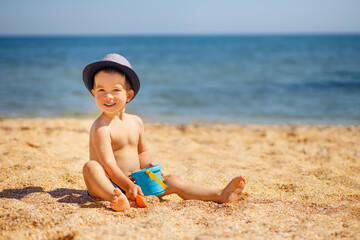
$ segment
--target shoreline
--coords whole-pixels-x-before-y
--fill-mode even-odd
[[[267,122],[263,121],[251,121],[235,122],[230,120],[218,121],[201,121],[201,119],[195,120],[188,120],[187,122],[175,121],[170,121],[152,120],[143,116],[138,116],[141,117],[145,125],[157,125],[161,124],[174,126],[195,125],[203,126],[216,125],[221,125],[228,126],[228,125],[241,126],[302,126],[360,126],[360,122],[349,123],[343,122],[326,122],[322,121],[316,122],[317,121],[302,122],[298,122],[286,121],[282,122],[270,121]],[[99,113],[94,113],[93,115],[75,116],[70,116],[66,115],[62,116],[51,116],[47,117],[39,116],[12,116],[0,115],[0,122],[6,120],[25,120],[23,121],[32,120],[69,120],[94,121],[99,115]]]
[[[163,166],[165,173],[177,175],[185,180],[220,189],[235,176],[242,174],[248,179],[241,200],[234,203],[222,204],[192,200],[185,201],[174,195],[168,196],[158,205],[145,209],[135,208],[123,213],[112,212],[107,202],[95,200],[87,196],[82,174],[82,166],[88,159],[88,142],[89,132],[93,119],[61,118],[41,118],[31,119],[11,118],[0,120],[0,206],[2,210],[0,224],[0,238],[10,239],[87,238],[130,238],[135,236],[146,239],[174,237],[182,239],[209,238],[339,238],[357,239],[360,226],[360,125],[321,125],[207,124],[185,124],[145,123],[145,134],[150,151],[154,159]]]

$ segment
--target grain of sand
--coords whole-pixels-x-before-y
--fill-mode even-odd
[[[82,167],[88,158],[88,134],[92,121],[76,119],[1,119],[0,124],[0,239],[263,239],[290,239],[294,238],[315,239],[360,239],[360,126],[294,125],[183,125],[147,124],[145,128],[147,141],[154,159],[163,166],[165,173],[181,176],[185,180],[215,188],[222,188],[235,176],[242,174],[247,177],[247,184],[241,199],[235,203],[221,204],[191,200],[185,201],[174,195],[165,197],[160,203],[145,209],[133,208],[125,212],[114,212],[109,207],[109,203],[88,197],[82,175]]]

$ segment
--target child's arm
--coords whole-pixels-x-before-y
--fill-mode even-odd
[[[136,196],[139,194],[143,195],[140,187],[132,182],[122,171],[117,165],[112,149],[111,144],[111,140],[110,133],[108,128],[104,126],[100,126],[94,130],[93,138],[96,151],[99,159],[105,171],[113,182],[126,191],[126,196],[131,199],[135,200]]]
[[[144,126],[142,120],[139,118],[137,118],[137,120],[140,130],[138,147],[138,151],[140,164],[140,168],[142,169],[156,165],[153,161],[150,153],[146,145],[146,143],[144,133]]]

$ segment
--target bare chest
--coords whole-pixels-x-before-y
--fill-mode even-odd
[[[114,152],[128,147],[132,147],[137,148],[139,139],[139,132],[135,129],[112,129],[110,132],[111,142],[112,148]]]

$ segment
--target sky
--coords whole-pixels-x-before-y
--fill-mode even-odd
[[[266,34],[329,33],[360,33],[360,0],[220,0],[183,0],[179,1],[171,0],[100,0],[64,0],[60,1],[50,0],[0,0],[0,35],[114,35],[201,34]]]

